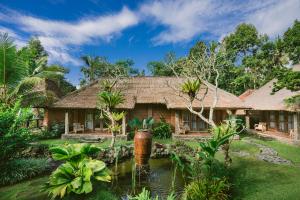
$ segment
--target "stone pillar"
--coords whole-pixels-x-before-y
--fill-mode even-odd
[[[179,119],[179,114],[177,110],[175,113],[175,125],[174,123],[175,130],[175,134],[179,134],[180,130],[180,126],[179,122],[180,124]]]
[[[69,134],[69,114],[67,110],[65,113],[65,134]]]
[[[250,129],[250,118],[249,113],[250,112],[246,111],[245,119],[245,123],[246,129]]]
[[[124,117],[122,119],[122,135],[126,135],[126,115],[124,115]]]
[[[294,115],[293,121],[294,125],[294,137],[293,139],[297,141],[299,141],[300,139],[300,128],[299,124],[300,126],[299,119],[299,113],[295,112]]]

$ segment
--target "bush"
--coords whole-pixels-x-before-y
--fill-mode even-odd
[[[41,132],[37,135],[38,139],[53,139],[60,138],[62,134],[64,131],[64,124],[62,123],[58,123],[54,122],[54,124],[53,122],[48,130],[41,130]]]
[[[23,180],[29,179],[47,172],[50,172],[51,169],[48,162],[46,158],[34,158],[36,159],[30,158],[32,159],[16,159],[8,162],[1,166],[0,167],[0,185],[14,184]]]
[[[0,150],[1,148],[0,155],[0,165],[13,158],[17,153],[22,151],[26,147],[27,147],[29,143],[32,139],[32,136],[28,129],[23,127],[28,119],[32,115],[29,109],[25,109],[21,108],[19,103],[17,102],[14,107],[10,108],[11,107],[0,106]]]
[[[154,138],[163,139],[171,138],[172,134],[172,130],[170,124],[169,124],[164,120],[166,119],[161,119],[160,122],[154,124],[153,132],[153,136]]]
[[[184,192],[182,200],[205,200],[209,199],[216,200],[225,200],[229,199],[229,185],[226,179],[200,179],[190,183],[190,184],[186,186]]]

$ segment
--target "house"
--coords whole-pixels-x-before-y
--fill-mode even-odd
[[[157,121],[163,118],[172,125],[175,136],[179,134],[183,125],[188,126],[190,134],[202,134],[207,133],[208,125],[198,117],[192,114],[187,110],[184,98],[178,96],[172,88],[176,87],[180,88],[180,84],[186,79],[173,77],[132,77],[130,78],[122,79],[117,86],[121,89],[125,97],[125,101],[117,108],[126,112],[126,116],[122,122],[122,131],[121,135],[125,136],[128,129],[127,122],[135,117],[142,119],[149,117],[153,117]],[[91,135],[94,137],[110,136],[107,131],[106,124],[101,112],[97,108],[97,95],[100,90],[100,80],[93,83],[69,94],[45,109],[44,126],[48,126],[54,122],[60,122],[65,123],[65,133],[62,137],[74,137]],[[246,108],[244,103],[236,96],[218,88],[218,102],[214,114],[214,120],[218,123],[227,118],[228,112],[235,113],[236,110]],[[208,109],[212,104],[214,97],[214,86],[209,83],[206,97],[202,103],[205,109],[204,114],[208,115]],[[74,134],[73,127],[74,123],[84,125],[84,132],[79,134]],[[194,101],[194,107],[200,109],[200,102]],[[204,94],[205,90],[203,87],[198,94]]]
[[[251,109],[246,110],[246,125],[250,130],[254,130],[259,124],[265,126],[264,134],[282,137],[291,138],[295,140],[300,140],[300,131],[299,127],[300,121],[300,117],[299,110],[292,109],[285,104],[285,99],[286,99],[295,95],[299,95],[300,91],[293,92],[284,88],[272,94],[273,85],[276,80],[275,79],[270,81],[260,88],[256,90],[247,91],[239,97],[243,100],[247,106],[251,107]],[[300,64],[293,67],[293,71],[300,71]]]

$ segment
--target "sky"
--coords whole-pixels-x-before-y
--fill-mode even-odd
[[[70,69],[67,79],[77,86],[81,77],[80,68],[84,65],[80,59],[82,55],[105,56],[111,63],[121,59],[131,59],[135,61],[135,68],[147,70],[147,62],[162,60],[167,52],[173,51],[178,56],[185,56],[193,45],[200,40],[208,42],[213,40],[221,41],[224,36],[233,32],[237,25],[244,22],[254,24],[261,34],[267,34],[272,38],[282,35],[293,23],[294,19],[300,19],[300,0],[160,0],[148,0],[142,1],[131,0],[0,0],[0,32],[7,32],[15,41],[18,48],[24,46],[29,39],[34,36],[39,38],[49,55],[49,64],[60,64]]]

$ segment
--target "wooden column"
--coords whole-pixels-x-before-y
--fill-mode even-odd
[[[148,107],[148,118],[153,116],[153,112],[152,107]]]
[[[180,124],[179,119],[179,114],[177,110],[175,113],[175,125],[174,123],[175,129],[175,134],[179,134],[180,130],[180,126],[179,122]]]
[[[48,130],[50,124],[49,123],[49,110],[45,108],[44,110],[44,114],[43,125],[44,129]]]
[[[126,115],[124,115],[124,117],[122,119],[122,134],[125,135],[126,135]]]
[[[249,111],[246,111],[245,122],[246,129],[250,129],[250,118]]]
[[[65,113],[65,134],[69,134],[69,114],[67,110]]]
[[[293,121],[294,125],[294,140],[299,141],[300,139],[300,128],[299,117],[299,113],[295,112],[297,113],[294,113]]]

